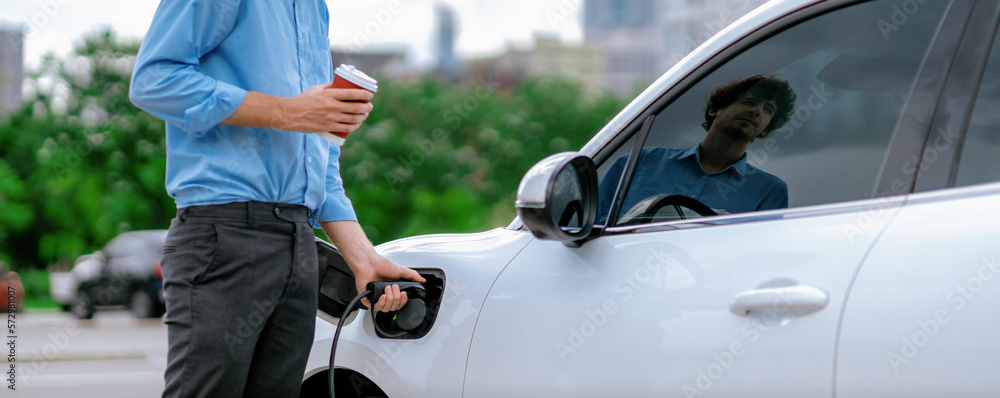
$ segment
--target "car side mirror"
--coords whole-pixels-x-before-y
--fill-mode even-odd
[[[516,202],[517,213],[527,228],[539,239],[556,240],[570,247],[578,247],[591,235],[597,214],[598,178],[595,164],[589,157],[573,152],[564,152],[547,157],[535,165],[525,174],[518,188]]]

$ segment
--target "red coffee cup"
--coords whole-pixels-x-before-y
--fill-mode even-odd
[[[363,89],[374,93],[378,90],[377,81],[358,69],[351,65],[341,64],[334,72],[334,80],[327,88],[356,89]],[[348,132],[331,132],[329,133],[320,133],[321,137],[337,145],[343,145],[348,135]],[[356,102],[362,102],[367,103],[367,100],[360,100]]]

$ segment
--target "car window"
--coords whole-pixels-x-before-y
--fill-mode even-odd
[[[124,233],[114,238],[106,244],[102,251],[107,255],[107,267],[109,272],[116,273],[120,272],[141,273],[149,273],[153,269],[153,265],[161,256],[166,237],[166,230],[152,230],[148,231],[133,231]]]
[[[955,183],[959,186],[997,181],[1000,180],[1000,115],[997,111],[1000,107],[1000,40],[994,40],[976,99],[959,160]]]
[[[618,225],[664,221],[701,215],[737,213],[840,202],[874,197],[875,187],[901,112],[949,2],[921,2],[916,9],[902,9],[892,1],[874,1],[837,10],[801,23],[760,42],[722,65],[686,91],[656,116],[619,213]],[[613,204],[614,192],[628,155],[609,158],[602,169],[599,222],[603,222]],[[750,85],[737,84],[715,97],[713,110],[706,112],[706,103],[717,88],[760,74],[768,78]],[[759,134],[758,128],[786,114],[788,121],[742,148],[748,134]],[[714,114],[710,125],[706,120],[706,113]]]

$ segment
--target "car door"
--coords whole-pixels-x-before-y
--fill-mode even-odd
[[[927,118],[937,101],[972,3],[967,1],[903,4],[891,1],[827,2],[799,10],[781,11],[777,4],[759,14],[762,21],[779,12],[780,18],[748,33],[681,76],[651,102],[631,104],[645,108],[610,143],[592,157],[600,164],[602,190],[616,193],[600,201],[609,204],[601,235],[575,248],[551,241],[533,240],[503,271],[485,300],[470,349],[465,384],[465,396],[730,396],[795,397],[832,395],[838,324],[848,286],[873,243],[900,209],[913,185],[914,173],[889,166],[916,153],[932,122]],[[631,160],[649,148],[693,149],[705,136],[705,98],[715,88],[733,79],[769,73],[787,81],[797,94],[788,122],[766,138],[755,140],[746,151],[746,162],[788,184],[788,208],[681,219],[658,216],[626,225],[617,223],[630,209],[622,208],[624,192],[647,192],[642,179],[632,177],[644,163]],[[733,174],[732,180],[715,181],[710,188],[734,198],[747,193],[745,180]],[[611,166],[618,161],[626,163],[623,171]]]
[[[1000,387],[995,360],[1000,354],[998,307],[1000,293],[1000,225],[1000,125],[997,110],[1000,103],[1000,40],[996,40],[1000,5],[995,2],[978,2],[961,44],[918,167],[917,194],[913,195],[873,248],[855,280],[846,303],[838,351],[836,386],[839,397],[868,397],[892,395],[915,397],[995,397],[1000,395]]]

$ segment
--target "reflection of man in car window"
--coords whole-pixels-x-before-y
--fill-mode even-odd
[[[754,139],[765,137],[790,119],[796,95],[786,81],[767,75],[757,75],[750,78],[735,80],[716,88],[709,98],[705,108],[705,121],[702,125],[707,131],[707,135],[699,145],[692,148],[673,148],[649,147],[642,150],[637,168],[622,207],[622,214],[643,199],[654,195],[668,193],[683,195],[697,200],[720,213],[737,213],[788,207],[788,189],[784,181],[747,163],[746,148]],[[604,218],[610,206],[616,185],[626,163],[626,156],[616,160],[600,185],[600,219]]]

